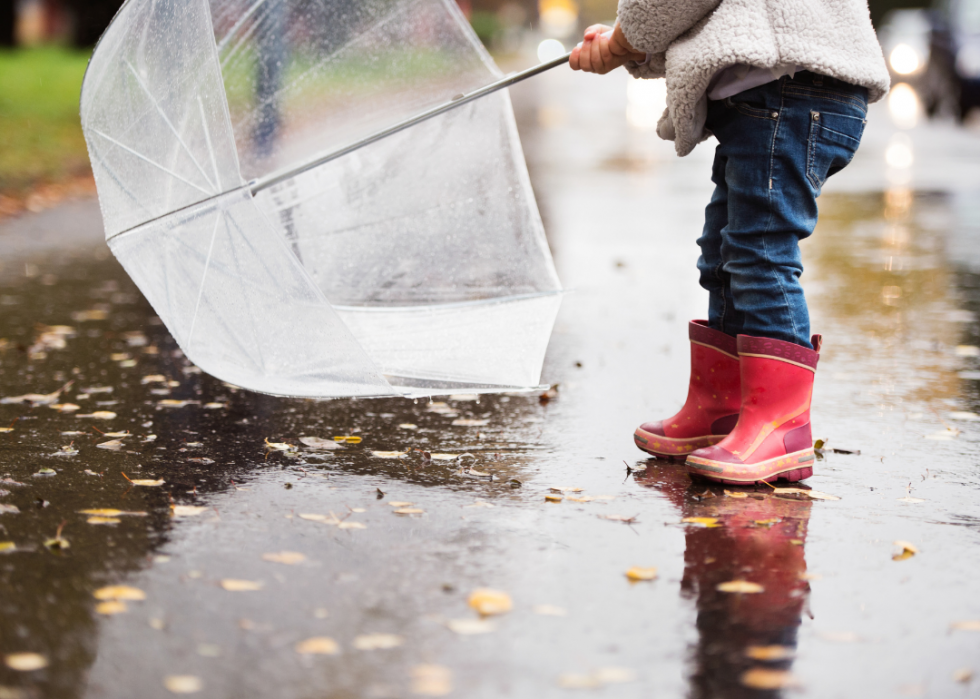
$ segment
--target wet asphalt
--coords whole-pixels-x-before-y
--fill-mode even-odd
[[[816,500],[760,488],[726,490],[692,482],[679,466],[645,458],[631,443],[636,423],[672,414],[684,399],[688,364],[686,322],[702,315],[706,297],[697,284],[695,241],[709,192],[710,142],[682,161],[647,128],[622,74],[601,78],[554,71],[512,91],[531,176],[567,294],[548,354],[543,381],[558,386],[556,395],[455,396],[416,402],[405,399],[310,401],[259,396],[222,383],[192,367],[103,243],[97,203],[84,200],[0,225],[0,398],[39,394],[1,407],[0,485],[0,699],[200,696],[310,698],[445,696],[472,697],[980,697],[980,467],[980,132],[947,124],[904,124],[882,104],[871,112],[865,144],[854,163],[826,186],[817,233],[805,243],[806,284],[815,330],[825,337],[813,404],[814,436],[827,442],[807,487],[840,499]],[[482,621],[467,599],[479,587],[507,592],[513,609]],[[117,584],[141,600],[96,599],[95,592]],[[624,574],[632,567],[657,567],[657,579],[632,583]],[[753,583],[745,593],[718,590],[732,580]]]

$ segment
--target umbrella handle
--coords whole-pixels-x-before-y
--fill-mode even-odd
[[[555,59],[507,76],[495,82],[466,94],[461,94],[444,103],[330,153],[284,171],[273,173],[249,183],[249,189],[253,195],[293,177],[413,126],[463,105],[569,62],[570,52]]]

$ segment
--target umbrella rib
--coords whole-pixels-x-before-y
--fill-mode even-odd
[[[224,211],[219,209],[215,222],[207,255],[204,266],[197,299],[190,329],[188,336],[188,355],[190,355],[190,351],[193,346],[194,338],[194,332],[209,268],[213,253],[218,228],[223,220],[224,215]]]
[[[249,294],[244,290],[248,284],[244,283],[239,287],[242,291],[242,297],[248,309],[247,316],[251,326],[254,349],[257,351],[259,360],[258,365],[264,373],[266,369],[266,364],[263,351],[259,341],[259,334],[255,325],[255,321],[252,304]],[[237,272],[237,278],[244,281],[247,279],[243,274],[240,260],[235,246],[233,243],[230,247],[232,256]],[[228,223],[237,230],[241,239],[251,246],[242,230],[238,225],[233,216],[228,215]],[[258,255],[259,260],[264,262],[262,256]],[[229,238],[231,238],[230,231],[229,232]]]
[[[248,19],[252,17],[259,7],[264,4],[267,0],[257,0],[242,16],[223,38],[217,46],[217,52],[220,54],[227,44],[237,33]]]
[[[204,131],[205,138],[214,172],[218,190],[220,191],[221,185],[220,175],[217,166],[215,153],[210,135],[202,99],[199,95],[197,98]]]
[[[214,193],[220,192],[211,181],[200,164],[194,156],[170,120],[166,115],[129,60],[127,58],[126,63],[129,69],[148,98],[156,110],[164,121],[188,156],[195,165],[207,183],[211,186]]]
[[[100,163],[105,169],[109,176],[119,187],[126,195],[130,197],[137,206],[141,208],[144,212],[152,217],[153,213],[127,188],[106,162],[98,148],[91,140],[87,140],[88,146]]]
[[[91,131],[99,135],[103,138],[134,155],[140,159],[205,194],[212,197],[212,192],[206,190],[175,172],[154,161],[135,150],[95,128],[91,128]]]

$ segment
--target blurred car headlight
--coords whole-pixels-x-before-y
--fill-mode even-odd
[[[893,70],[900,75],[907,75],[915,73],[923,67],[923,61],[919,54],[912,46],[903,43],[897,45],[891,52],[889,58],[889,62]]]
[[[963,77],[970,78],[975,78],[980,77],[980,46],[972,45],[961,48],[958,52],[956,58],[956,65],[957,73]]]

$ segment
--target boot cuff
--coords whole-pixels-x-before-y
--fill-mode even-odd
[[[739,335],[737,340],[738,354],[742,355],[768,357],[800,365],[815,371],[818,363],[819,353],[815,351],[790,342],[767,338]]]
[[[690,341],[694,342],[714,348],[733,356],[737,357],[738,350],[736,338],[725,333],[709,328],[706,320],[694,320],[689,323],[689,337]]]

